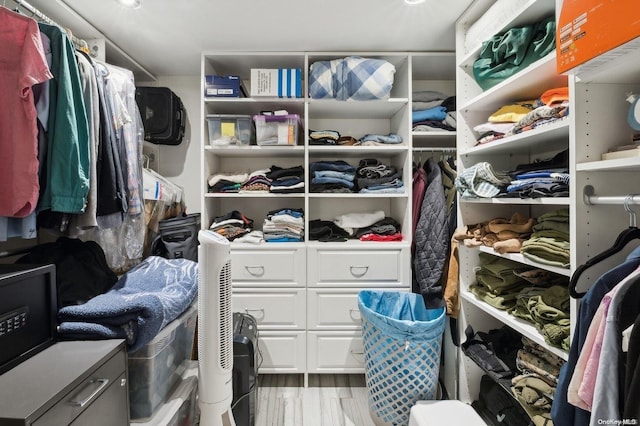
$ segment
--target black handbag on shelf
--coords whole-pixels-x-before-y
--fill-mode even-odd
[[[198,234],[201,222],[200,213],[195,213],[159,221],[159,232],[151,246],[151,254],[155,256],[160,256],[170,259],[183,258],[195,261],[198,261]]]

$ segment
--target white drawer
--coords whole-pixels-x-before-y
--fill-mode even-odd
[[[308,356],[307,365],[309,373],[360,373],[364,372],[364,353],[362,335],[358,330],[353,332],[308,332]]]
[[[296,332],[286,332],[264,331],[260,330],[258,346],[262,357],[262,363],[260,364],[259,373],[267,374],[290,373],[304,373],[306,368],[306,336],[304,331]]]
[[[255,282],[262,282],[287,286],[304,286],[306,257],[304,248],[284,248],[275,250],[271,249],[266,250],[254,249],[235,249],[231,251],[231,258],[232,280],[235,287],[244,283],[249,283],[253,286]]]
[[[274,289],[234,288],[232,296],[232,308],[233,312],[243,312],[252,315],[256,320],[259,330],[266,329],[304,329],[306,325],[306,317],[305,313],[306,299],[306,290],[302,289],[296,289],[278,288]]]
[[[371,287],[405,285],[410,287],[410,282],[408,249],[402,248],[367,250],[338,250],[314,248],[309,250],[309,277],[308,286],[336,286],[354,285]]]
[[[308,288],[307,308],[308,330],[360,330],[362,321],[358,305],[358,293],[360,289],[353,288],[341,289],[327,288],[329,289],[317,288]],[[381,288],[376,290],[389,291],[409,291],[409,288]]]
[[[309,329],[336,329],[359,330],[361,325],[361,318],[357,303],[358,289],[309,289],[307,306],[308,312],[308,325]]]

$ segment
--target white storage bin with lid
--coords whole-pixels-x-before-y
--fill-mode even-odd
[[[153,340],[138,350],[128,354],[129,397],[130,405],[130,420],[145,421],[153,415],[158,406],[165,402],[171,391],[179,380],[191,357],[197,318],[197,303],[194,304],[173,321],[163,328]]]
[[[207,118],[209,133],[209,144],[212,146],[237,145],[249,145],[253,137],[253,125],[250,115],[214,114],[208,114]]]

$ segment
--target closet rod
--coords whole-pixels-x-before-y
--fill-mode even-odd
[[[61,25],[60,25],[36,8],[29,3],[23,0],[13,0],[19,7],[23,7],[26,9],[34,16],[40,20],[48,24],[54,25],[61,28],[65,28]],[[78,38],[74,35],[71,35],[71,39],[73,43],[79,46],[87,47],[86,41]]]
[[[121,48],[107,37],[94,25],[66,3],[64,0],[57,0],[57,3],[71,15],[94,30],[98,35],[96,38],[104,39],[106,44],[128,63],[132,64],[132,65],[149,79],[153,81],[157,80],[156,76],[139,63]],[[50,24],[55,25],[61,28],[66,28],[57,23],[25,0],[11,0],[16,4],[23,7],[38,18]],[[76,45],[86,47],[86,41],[78,38],[73,34],[71,38]]]
[[[640,194],[631,194],[624,196],[600,196],[594,195],[594,188],[590,185],[586,185],[583,190],[583,199],[585,204],[590,205],[624,205],[626,200],[627,205],[640,205]]]
[[[456,148],[450,147],[435,147],[431,148],[427,147],[413,147],[413,151],[416,152],[456,152]]]

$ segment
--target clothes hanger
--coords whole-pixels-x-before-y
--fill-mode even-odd
[[[580,277],[584,271],[606,259],[618,253],[629,244],[632,240],[640,240],[640,230],[637,226],[637,220],[636,213],[630,207],[630,203],[636,194],[630,194],[625,197],[624,204],[625,211],[629,214],[630,222],[629,227],[621,232],[616,239],[613,245],[608,249],[595,256],[577,268],[571,277],[569,285],[569,292],[572,297],[577,299],[584,296],[587,292],[578,292],[576,288]]]

